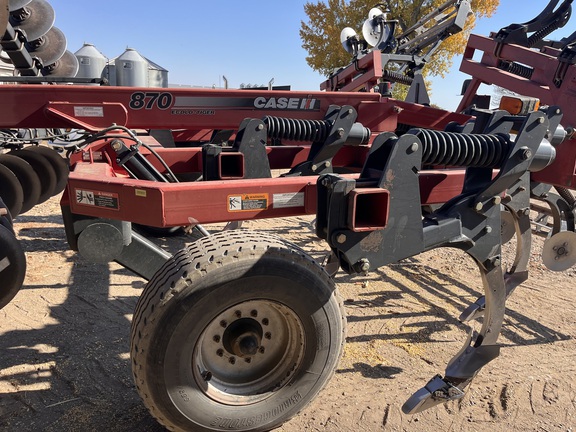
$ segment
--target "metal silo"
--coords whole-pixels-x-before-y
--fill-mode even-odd
[[[82,78],[92,78],[94,79],[107,78],[107,69],[108,59],[91,44],[85,43],[75,54],[79,62],[79,69],[76,76]]]
[[[116,79],[116,85],[120,86],[139,87],[144,87],[148,86],[148,62],[134,49],[128,47],[122,55],[115,59]]]
[[[148,65],[148,87],[161,87],[165,88],[168,87],[168,71],[164,68],[160,66],[156,63],[146,58]]]

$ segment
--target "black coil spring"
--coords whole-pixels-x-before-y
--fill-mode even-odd
[[[385,70],[382,77],[383,78],[392,82],[398,83],[406,85],[411,85],[413,81],[413,78],[397,72],[386,70]]]
[[[514,62],[501,62],[500,67],[506,71],[518,76],[520,76],[527,79],[531,79],[534,70],[530,67]]]
[[[423,144],[423,163],[427,165],[439,165],[455,167],[467,167],[498,168],[507,157],[509,149],[509,141],[503,136],[497,135],[464,134],[422,129],[412,129],[409,133],[416,135]]]
[[[556,20],[550,24],[542,29],[539,30],[532,35],[528,39],[528,48],[532,48],[544,38],[554,31],[562,27],[566,23],[560,20]]]
[[[556,189],[561,197],[565,200],[572,209],[576,208],[576,199],[570,190],[566,188],[562,187],[556,186]]]
[[[285,118],[270,116],[265,116],[263,120],[268,130],[268,137],[275,139],[283,139],[295,141],[311,141],[313,142],[326,140],[330,131],[331,126],[331,122],[323,120],[308,120]]]

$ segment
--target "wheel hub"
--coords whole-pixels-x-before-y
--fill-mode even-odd
[[[263,334],[262,326],[255,320],[251,318],[242,318],[233,322],[226,329],[223,336],[223,342],[224,346],[229,353],[241,357],[247,357],[256,355],[261,345]]]
[[[277,302],[266,300],[251,300],[226,309],[216,316],[204,330],[196,346],[192,363],[192,369],[197,381],[207,396],[222,403],[237,405],[253,403],[266,398],[273,390],[284,386],[290,381],[302,360],[305,344],[305,337],[301,321],[292,310]]]

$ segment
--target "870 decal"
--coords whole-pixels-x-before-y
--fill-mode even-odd
[[[166,110],[172,105],[173,101],[173,96],[171,93],[163,92],[136,92],[131,95],[130,105],[129,105],[131,109],[136,110],[145,109],[149,110],[157,107],[162,110]]]

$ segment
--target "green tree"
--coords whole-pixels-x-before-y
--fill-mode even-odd
[[[304,48],[308,53],[306,60],[312,69],[328,76],[336,69],[346,65],[352,60],[350,56],[342,47],[340,41],[340,32],[345,27],[351,27],[359,31],[367,17],[368,12],[371,8],[376,6],[389,11],[389,18],[398,20],[400,29],[407,29],[433,10],[443,4],[446,0],[389,0],[377,3],[373,0],[320,0],[316,2],[306,2],[304,6],[305,13],[308,17],[308,22],[301,21],[300,35]],[[484,16],[488,17],[492,15],[499,4],[499,0],[472,0],[471,5],[474,13],[469,19],[464,31],[450,37],[443,42],[423,71],[423,75],[435,75],[444,76],[451,66],[453,56],[462,53],[471,29],[475,26],[476,18]]]

